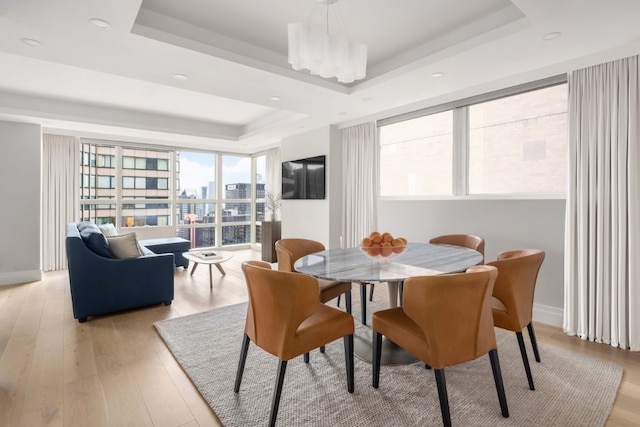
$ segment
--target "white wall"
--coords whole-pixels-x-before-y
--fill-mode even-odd
[[[327,126],[287,138],[282,140],[281,151],[281,160],[285,161],[321,155],[326,155],[326,191],[324,200],[283,200],[281,210],[282,232],[282,238],[290,238],[294,237],[311,239],[321,242],[327,247],[338,247],[341,227],[341,132],[334,126]]]
[[[534,305],[534,320],[540,321],[558,326],[562,326],[564,265],[564,238],[565,200],[459,200],[415,201],[384,200],[379,202],[379,230],[389,232],[416,242],[426,242],[432,237],[444,234],[475,234],[485,238],[485,261],[492,261],[502,251],[516,249],[532,248],[544,250],[546,255],[538,277]]]
[[[41,279],[40,262],[40,245],[41,177],[41,129],[39,125],[0,121],[0,145],[2,152],[0,159],[0,187],[2,196],[5,201],[4,206],[0,211],[0,222],[2,241],[0,248],[0,285],[37,281]]]

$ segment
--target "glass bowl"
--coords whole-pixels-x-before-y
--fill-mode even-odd
[[[402,246],[388,247],[372,246],[367,248],[360,246],[360,250],[367,256],[373,259],[378,262],[383,263],[391,262],[394,258],[401,254],[406,248],[406,245]]]

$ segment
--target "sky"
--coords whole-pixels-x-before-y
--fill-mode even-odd
[[[181,189],[191,188],[196,189],[199,193],[201,186],[208,186],[209,182],[216,180],[215,161],[216,155],[209,153],[180,151],[180,185]],[[223,171],[223,185],[231,183],[245,183],[250,182],[251,161],[251,157],[241,157],[229,155],[222,155]],[[257,173],[264,179],[265,174],[264,163],[259,161]]]

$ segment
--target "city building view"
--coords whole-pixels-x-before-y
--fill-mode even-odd
[[[215,167],[197,177],[208,181],[197,187],[181,187],[182,177],[198,169],[192,162],[201,159],[210,160],[216,156],[210,153],[190,153],[181,160],[180,154],[172,151],[151,150],[81,143],[80,215],[81,221],[92,221],[98,224],[112,223],[119,228],[176,225],[176,235],[190,241],[192,247],[222,246],[260,242],[260,223],[264,218],[264,207],[265,187],[262,174],[257,173],[253,184],[249,173],[242,182],[223,183],[222,198],[216,199]],[[171,189],[172,169],[172,159],[175,154],[175,190]],[[220,231],[220,241],[216,242],[216,229]],[[228,174],[224,177],[231,180],[234,175]],[[171,211],[176,213],[171,224]]]

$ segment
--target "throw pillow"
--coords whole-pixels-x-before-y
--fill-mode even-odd
[[[108,237],[107,238],[111,251],[115,258],[121,259],[128,258],[136,258],[140,256],[135,232],[127,234]]]
[[[118,235],[118,232],[115,227],[112,223],[107,223],[109,224],[104,224],[99,226],[100,231],[107,237],[116,236]]]
[[[80,232],[82,239],[87,247],[95,253],[103,257],[110,258],[114,258],[110,250],[109,245],[105,237],[95,224],[85,223],[83,228]]]

